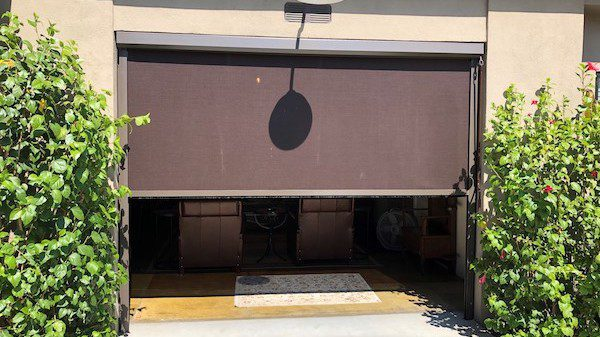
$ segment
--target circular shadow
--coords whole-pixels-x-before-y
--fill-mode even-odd
[[[272,112],[269,123],[269,133],[272,143],[278,148],[282,150],[292,150],[300,146],[307,138],[310,132],[312,125],[312,110],[306,98],[301,94],[291,89],[278,101]]]

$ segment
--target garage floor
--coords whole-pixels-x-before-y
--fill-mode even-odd
[[[389,270],[384,268],[353,268],[332,270],[328,269],[300,270],[257,271],[238,273],[229,272],[213,273],[192,273],[183,275],[173,274],[140,274],[132,276],[131,314],[134,322],[170,321],[175,320],[205,320],[294,317],[316,317],[346,315],[405,313],[421,313],[429,311],[461,310],[463,297],[462,288],[462,280],[449,275],[429,274],[422,275],[414,271]],[[347,272],[360,274],[382,301],[378,303],[260,307],[234,307],[235,279],[237,275],[335,273]]]

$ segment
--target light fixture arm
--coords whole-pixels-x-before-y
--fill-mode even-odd
[[[306,11],[303,10],[301,24],[297,33],[295,48],[295,50],[299,50],[300,42],[300,38],[302,33],[304,29],[306,16]],[[294,76],[295,70],[295,68],[292,64],[290,78],[290,91],[293,91]]]

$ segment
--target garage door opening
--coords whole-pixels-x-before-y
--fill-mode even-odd
[[[129,258],[130,284],[120,295],[134,320],[217,319],[252,317],[311,316],[391,312],[460,312],[472,319],[474,275],[466,267],[474,255],[473,225],[467,227],[467,199],[473,203],[477,135],[478,65],[470,55],[422,57],[411,54],[372,54],[272,53],[255,49],[208,51],[155,50],[132,47],[119,53],[119,110],[151,114],[152,124],[123,135],[130,149],[122,178],[133,191],[124,210],[123,255]]]
[[[131,315],[134,321],[255,318],[417,312],[463,312],[464,250],[465,213],[463,197],[407,197],[403,198],[357,198],[317,199],[313,198],[251,199],[134,199],[130,201]]]

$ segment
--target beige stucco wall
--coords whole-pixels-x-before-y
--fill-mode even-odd
[[[486,0],[406,0],[400,1],[378,0],[347,0],[333,6],[333,18],[330,24],[307,24],[301,36],[315,38],[366,39],[436,41],[486,41]],[[234,35],[295,37],[300,24],[286,22],[283,17],[284,0],[243,1],[235,0],[211,0],[197,1],[175,0],[115,0],[115,30]]]
[[[112,1],[102,0],[14,0],[10,2],[11,11],[17,14],[23,22],[33,17],[34,12],[38,14],[45,27],[48,21],[56,23],[59,31],[59,38],[67,40],[74,40],[78,43],[79,53],[88,79],[96,89],[106,89],[114,93],[115,85],[115,76],[116,48],[114,40],[113,23],[113,6]],[[23,30],[23,37],[33,40],[35,39],[35,31],[26,24]],[[113,112],[115,96],[108,100],[109,106],[109,112]]]
[[[577,78],[574,74],[582,59],[583,43],[583,0],[490,0],[488,17],[487,72],[486,95],[488,108],[492,102],[499,102],[506,87],[511,83],[516,83],[520,89],[531,95],[549,76],[556,84],[557,94],[564,94],[572,98],[577,98]]]

